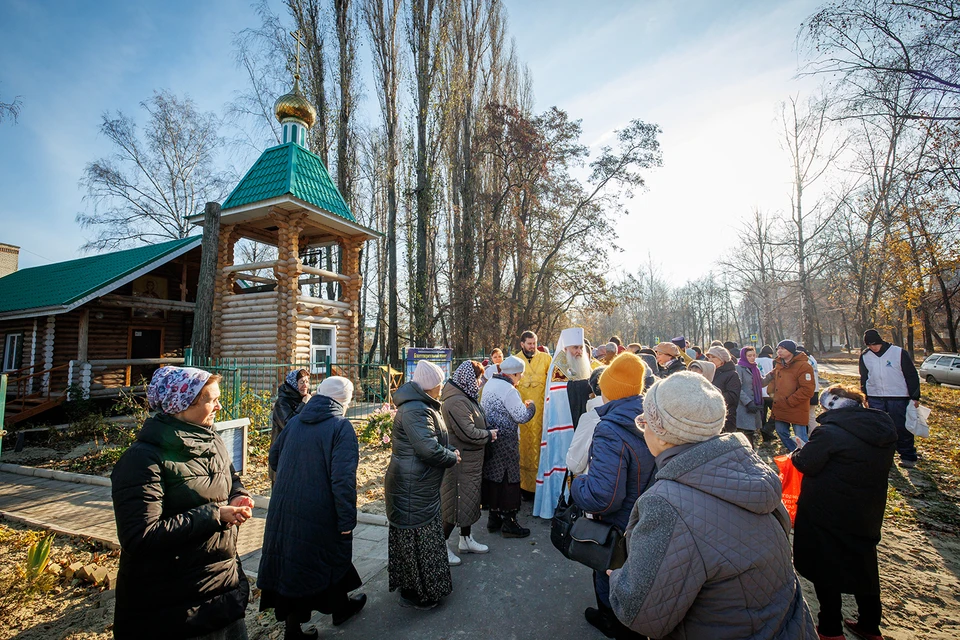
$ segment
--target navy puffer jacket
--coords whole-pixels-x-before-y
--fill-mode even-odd
[[[654,459],[634,421],[643,411],[642,397],[638,395],[609,402],[597,408],[600,421],[595,430],[591,447],[589,473],[575,478],[572,484],[571,493],[574,502],[585,511],[600,516],[603,521],[612,522],[622,531],[626,529],[635,502],[651,482],[655,469]]]
[[[327,396],[315,395],[287,424],[270,450],[269,463],[277,472],[268,511],[258,577],[258,588],[271,590],[288,597],[307,597],[319,594],[340,580],[352,566],[352,535],[342,535],[356,527],[356,475],[359,457],[357,436],[352,425],[344,416],[344,406]]]

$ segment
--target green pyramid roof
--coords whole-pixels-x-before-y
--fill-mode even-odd
[[[223,211],[285,195],[290,195],[352,222],[357,222],[347,204],[333,182],[320,157],[295,143],[291,142],[266,149],[222,205]]]
[[[0,314],[51,307],[66,307],[91,295],[122,279],[135,273],[163,258],[182,250],[188,250],[200,244],[201,237],[195,236],[177,240],[63,262],[19,270],[0,279]]]

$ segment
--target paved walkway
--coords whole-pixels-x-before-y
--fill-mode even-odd
[[[89,537],[114,548],[119,548],[111,498],[110,487],[28,476],[0,471],[0,514],[13,520],[70,535]],[[354,563],[365,582],[387,566],[387,527],[373,524],[359,523],[354,533]],[[238,542],[238,552],[248,575],[255,576],[258,569],[267,509],[257,508],[253,512],[253,518],[241,526]]]

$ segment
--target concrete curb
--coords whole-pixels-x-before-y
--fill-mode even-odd
[[[110,478],[41,468],[25,466],[7,463],[0,463],[0,472],[6,472],[26,476],[43,478],[80,484],[109,487],[111,486],[111,482]]]
[[[120,549],[120,545],[114,540],[73,530],[19,515],[14,514],[4,511],[0,511],[0,518],[26,525],[35,528],[48,530],[60,534],[94,541],[102,544],[111,549]]]

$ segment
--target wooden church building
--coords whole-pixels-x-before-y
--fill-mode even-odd
[[[328,362],[356,362],[360,338],[359,311],[361,284],[359,258],[363,243],[379,234],[359,224],[333,182],[321,158],[306,148],[307,133],[316,120],[316,111],[302,94],[296,74],[292,91],[276,100],[275,113],[282,126],[282,143],[264,151],[222,205],[215,267],[211,361],[202,365],[255,360],[277,366],[262,383],[272,385],[285,365],[315,363],[315,372]],[[0,278],[0,360],[8,377],[7,425],[31,417],[61,402],[68,386],[75,385],[91,396],[110,395],[149,376],[159,365],[183,363],[184,349],[190,345],[201,260],[201,237],[194,237],[16,271]],[[277,259],[238,265],[234,247],[242,237],[277,248]],[[309,264],[319,250],[338,257],[332,270]]]
[[[306,136],[316,119],[315,109],[300,92],[299,79],[296,75],[293,90],[276,101],[275,113],[282,126],[282,144],[265,150],[222,205],[216,272],[211,353],[216,360],[257,358],[274,359],[282,363],[339,361],[355,361],[361,333],[358,321],[361,286],[359,263],[362,245],[378,233],[358,224],[319,156],[306,149]],[[277,247],[277,260],[236,265],[235,244],[241,237]],[[331,252],[339,256],[336,272],[304,264],[303,256],[319,249]],[[306,295],[306,287],[325,283],[332,296],[318,297]],[[237,281],[251,282],[260,286],[239,288]]]

